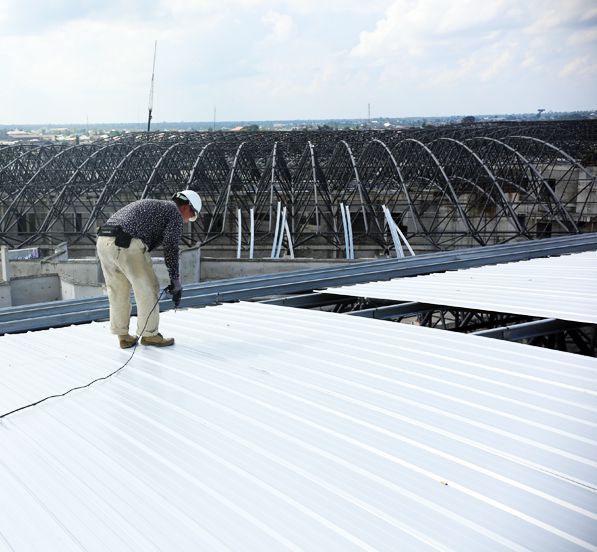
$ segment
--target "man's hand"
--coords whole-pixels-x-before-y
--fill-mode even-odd
[[[181,300],[182,294],[182,287],[179,278],[175,279],[171,279],[170,285],[166,288],[166,292],[172,296],[172,300],[176,309],[179,305]]]

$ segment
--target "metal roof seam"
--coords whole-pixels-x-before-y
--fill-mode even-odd
[[[526,521],[553,533],[567,540],[578,544],[582,541],[569,534],[539,520],[514,508],[507,506],[485,496],[479,494],[469,487],[454,481],[450,480],[451,486],[482,501],[487,500],[497,508],[517,516]],[[356,440],[338,433],[336,431],[327,429],[319,424],[317,424],[319,429],[328,432],[341,439],[347,439],[353,444],[360,447],[364,447],[370,452],[377,454],[382,454],[383,457],[404,467],[438,482],[444,481],[444,478],[440,475],[421,468],[416,465],[396,457],[388,455]],[[258,401],[263,406],[274,410],[279,414],[296,418],[296,416],[276,407]],[[300,419],[300,421],[309,425],[313,424],[304,418]],[[228,391],[235,395],[239,392],[229,389]],[[257,400],[250,397],[244,397],[251,401],[257,401]],[[363,422],[356,419],[351,420],[362,424]],[[215,386],[220,388],[219,384],[209,382]],[[311,402],[310,406],[318,406]],[[591,511],[587,513],[594,515]],[[206,379],[203,383],[208,383]],[[373,427],[368,426],[370,430]],[[538,491],[533,489],[534,493]]]
[[[415,301],[435,304],[439,306],[518,314],[562,319],[593,324],[597,323],[597,288],[594,275],[597,268],[597,255],[595,251],[556,257],[542,258],[490,266],[462,269],[457,271],[422,275],[410,278],[381,281],[324,289],[325,293],[391,300]],[[561,278],[562,274],[578,275],[581,266],[588,277],[571,280]],[[538,271],[547,275],[541,286],[530,277]]]
[[[477,362],[473,360],[461,360],[458,364],[478,368],[483,368],[489,372],[500,374],[504,374],[518,378],[560,387],[562,389],[568,389],[597,396],[597,390],[587,390],[587,389],[557,381],[525,374],[517,371],[504,369],[497,366],[482,366]],[[352,342],[345,345],[349,348],[358,348],[355,342],[361,341],[372,345],[378,344],[380,345],[385,342],[379,338],[375,341],[371,341],[372,337],[364,337],[362,338],[354,337]],[[416,354],[419,351],[410,344],[406,345],[402,344],[398,345],[394,345],[390,344],[391,347],[404,351],[409,351]],[[428,350],[428,355],[432,358],[443,359],[450,360],[446,353],[438,354]],[[349,321],[354,319],[345,317],[340,314],[334,313],[324,313],[324,316],[338,316]],[[469,373],[468,377],[481,380],[486,380],[487,378],[470,374]],[[362,319],[369,323],[380,325],[379,321],[374,320]],[[338,338],[342,338],[342,333],[339,329],[335,334]],[[436,330],[425,328],[426,331],[444,332],[441,330]],[[483,361],[485,358],[479,355],[479,361]],[[507,385],[500,383],[493,381],[499,385]],[[453,374],[458,371],[452,370]],[[497,343],[493,340],[492,344]],[[457,346],[454,346],[455,351]]]
[[[10,511],[0,518],[0,536],[14,548],[25,549],[39,538],[48,549],[69,549],[63,527],[70,529],[85,549],[138,549],[146,541],[158,549],[196,550],[355,549],[385,550],[406,549],[562,549],[592,546],[597,520],[597,443],[593,437],[597,421],[597,361],[588,357],[417,326],[393,324],[335,313],[244,302],[164,313],[160,322],[163,333],[176,336],[176,346],[168,349],[140,348],[130,363],[113,378],[7,418],[0,428],[1,463],[16,473],[22,484],[0,469],[0,509]],[[105,322],[0,338],[0,357],[9,361],[0,368],[0,407],[95,378],[122,364],[128,354],[117,348]],[[57,341],[65,346],[44,358],[43,351]],[[27,528],[19,519],[18,512],[29,512]],[[38,496],[37,507],[26,489]]]
[[[575,355],[573,364],[569,353],[558,351],[526,346],[522,344],[512,343],[508,354],[521,359],[528,365],[540,366],[532,361],[538,358],[549,358],[551,362],[561,363],[563,368],[570,367],[585,367],[592,370],[597,370],[597,362],[593,358]],[[342,319],[342,325],[348,327],[368,328],[373,335],[391,337],[394,332],[402,332],[410,340],[425,342],[422,338],[418,326],[407,324],[380,324],[378,320],[368,319],[362,323],[354,321],[353,317],[346,316],[342,313],[335,313],[323,311],[324,315],[336,317],[338,321]],[[500,346],[493,340],[488,339],[471,341],[467,335],[434,328],[426,328],[433,337],[433,342],[445,344],[457,351],[462,343],[466,343],[471,350],[480,352],[484,358],[500,350]],[[282,320],[289,314],[286,306],[271,305],[272,309],[277,309],[277,318]],[[303,320],[303,314],[321,311],[298,309],[293,315],[294,320]],[[326,326],[321,322],[324,318],[310,318],[308,324]],[[261,305],[257,303],[239,302],[239,305],[245,308],[249,305]],[[230,304],[223,304],[221,308],[230,308]],[[250,311],[252,316],[260,311]],[[393,345],[390,339],[388,345]]]
[[[473,523],[469,520],[460,516],[455,516],[451,511],[437,506],[431,502],[425,499],[397,486],[391,482],[382,479],[370,472],[360,469],[356,466],[337,456],[329,454],[322,450],[311,447],[306,443],[288,434],[285,434],[256,420],[252,420],[262,429],[273,432],[278,436],[292,441],[298,445],[308,447],[308,450],[324,456],[360,474],[369,477],[374,481],[380,482],[387,486],[393,490],[402,494],[407,497],[420,502],[436,512],[451,518],[465,525],[473,528],[480,533],[489,535],[496,542],[500,542],[513,549],[521,549],[511,541],[498,534],[491,531],[486,528]],[[170,408],[174,408],[187,416],[195,417],[184,409],[177,407],[170,402],[161,400],[160,402]],[[243,416],[234,410],[204,398],[204,400],[208,401],[213,407],[224,408],[229,412]],[[136,387],[128,385],[129,389],[137,392],[141,391]],[[160,401],[159,397],[152,396],[152,399]],[[126,385],[123,381],[118,381],[118,384]],[[185,392],[191,393],[185,389],[180,389]],[[202,419],[201,423],[206,423]]]

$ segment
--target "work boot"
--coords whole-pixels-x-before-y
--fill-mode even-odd
[[[154,336],[143,336],[141,339],[141,343],[144,345],[151,346],[164,347],[173,345],[175,341],[174,338],[165,338],[159,333]]]
[[[120,347],[120,348],[124,349],[132,347],[136,344],[138,340],[138,336],[132,336],[128,334],[124,334],[126,335],[120,335],[118,336]]]

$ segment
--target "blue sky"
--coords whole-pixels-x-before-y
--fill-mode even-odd
[[[597,109],[597,2],[591,0],[101,0],[0,0],[0,123],[142,122],[146,119],[154,40],[158,41],[153,121],[210,121],[216,104],[218,120],[313,119],[366,117],[368,102],[373,116],[401,117],[519,112],[531,112],[539,108],[556,111]]]

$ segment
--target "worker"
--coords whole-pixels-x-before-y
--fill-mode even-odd
[[[171,295],[175,308],[179,305],[182,295],[179,265],[179,244],[182,237],[183,223],[196,220],[201,208],[201,199],[195,191],[184,190],[173,195],[171,200],[142,199],[129,204],[112,215],[98,231],[97,251],[107,287],[110,309],[110,331],[117,336],[122,349],[135,346],[140,336],[142,345],[163,347],[173,345],[175,339],[163,337],[159,332],[159,283],[153,267],[150,252],[162,244],[165,262],[170,278],[170,285],[164,290]],[[130,293],[132,287],[137,305],[137,335],[133,336],[128,333],[131,310]]]

